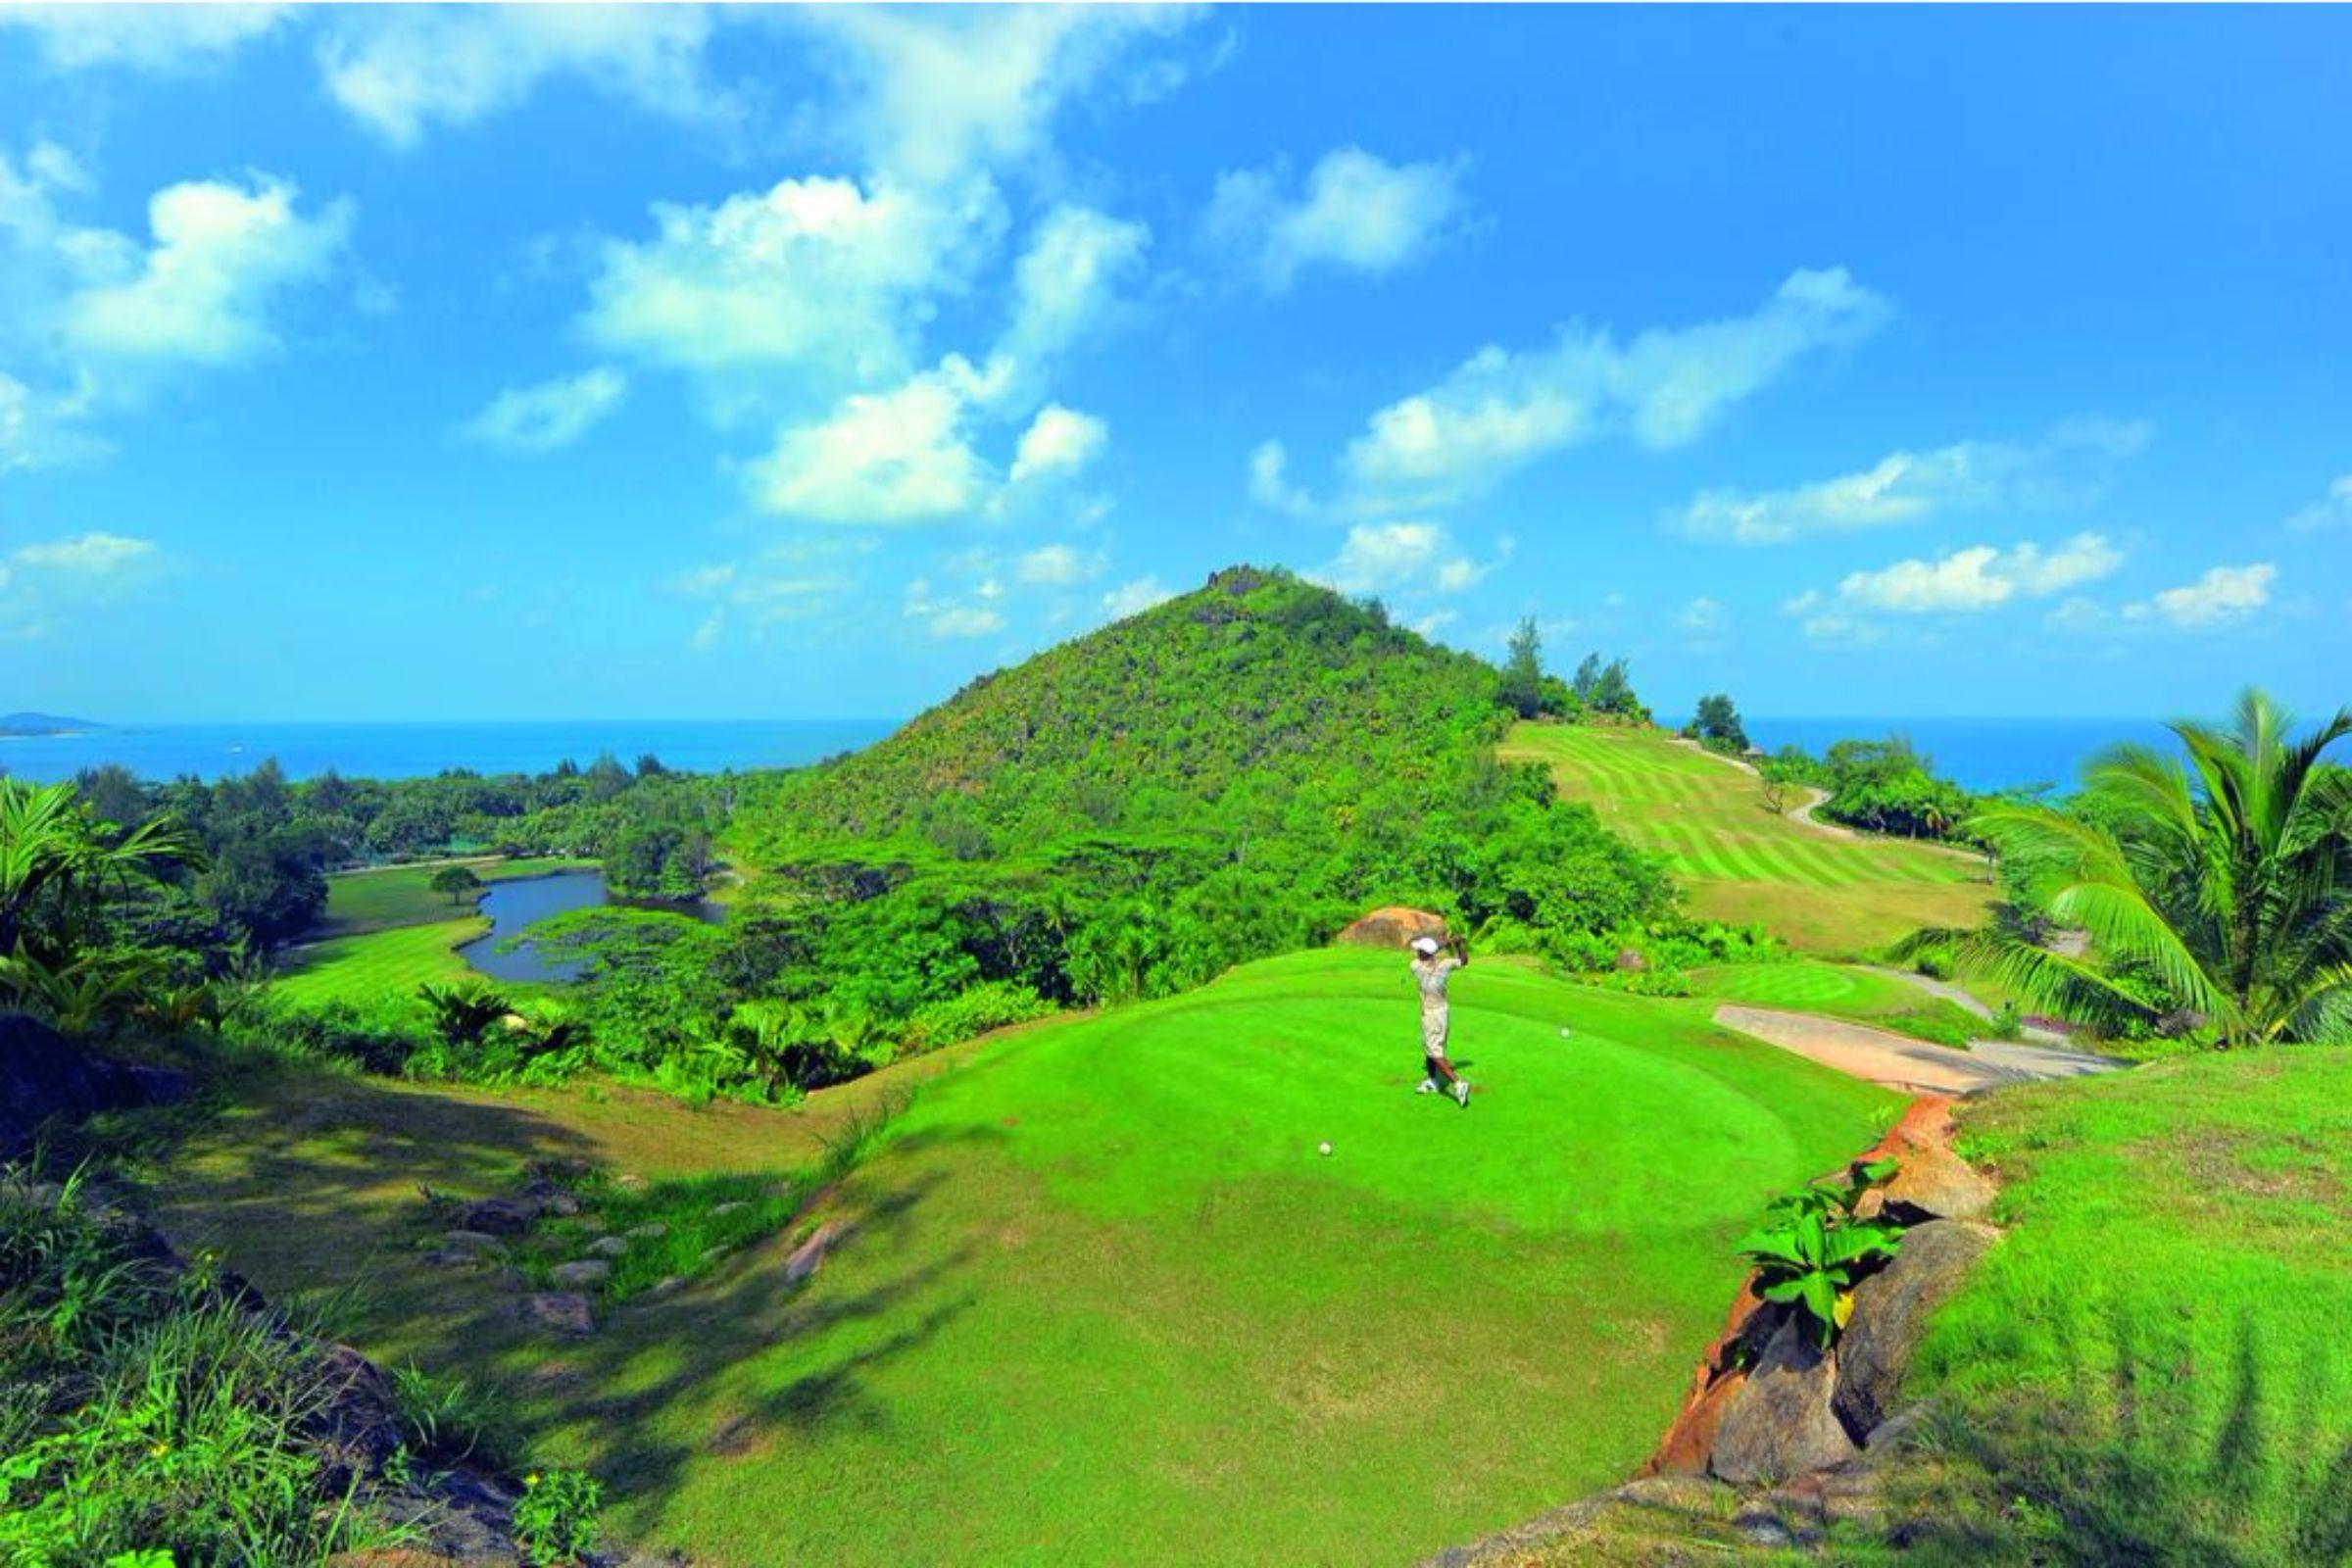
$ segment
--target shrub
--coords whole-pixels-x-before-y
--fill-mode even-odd
[[[602,1501],[601,1484],[581,1470],[555,1470],[526,1476],[524,1493],[515,1504],[513,1516],[514,1533],[533,1568],[553,1568],[575,1562],[598,1545],[602,1533],[599,1518]]]
[[[917,1007],[906,1020],[900,1042],[900,1056],[911,1056],[942,1049],[995,1029],[1047,1016],[1056,1009],[1029,987],[1007,981],[989,981],[966,989],[956,997]]]

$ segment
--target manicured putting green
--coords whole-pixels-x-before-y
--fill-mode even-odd
[[[482,978],[454,949],[490,929],[487,917],[468,915],[461,918],[331,939],[296,950],[270,987],[277,998],[305,1004],[335,1001],[365,1004],[388,998],[407,998],[422,983],[446,984]]]
[[[1731,1246],[1768,1197],[1831,1168],[1868,1143],[1891,1097],[1708,1025],[1703,1004],[1581,991],[1503,964],[1479,964],[1457,981],[1455,1055],[1479,1090],[1469,1110],[1420,1094],[1414,995],[1396,956],[1335,951],[1256,963],[1190,996],[1021,1035],[930,1085],[828,1213],[854,1229],[802,1294],[781,1296],[782,1245],[721,1282],[630,1312],[563,1356],[575,1377],[541,1386],[532,1410],[558,1450],[600,1469],[630,1537],[719,1564],[970,1562],[1406,1562],[1623,1477],[1656,1438],[1740,1277]]]
[[[1974,924],[1988,897],[1982,860],[1937,847],[1876,839],[1841,838],[1770,810],[1756,777],[1656,732],[1601,726],[1519,724],[1500,752],[1507,759],[1547,764],[1563,796],[1590,804],[1611,827],[1634,844],[1658,855],[1690,892],[1693,908],[1709,917],[1761,922],[1807,951],[1843,955],[1873,949],[1923,924]]]

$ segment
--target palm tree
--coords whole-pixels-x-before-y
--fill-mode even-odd
[[[1966,826],[2007,858],[2029,908],[2092,937],[2092,952],[2076,957],[2046,950],[2018,929],[1920,933],[1903,946],[1912,952],[1949,942],[1960,967],[2006,982],[2039,1006],[2097,1025],[2145,1022],[2181,1012],[2197,1015],[2222,1048],[2352,1038],[2352,772],[2323,760],[2328,748],[2352,733],[2352,710],[2341,710],[2320,730],[2295,741],[2288,713],[2262,693],[2248,690],[2227,729],[2184,720],[2171,724],[2185,760],[2140,745],[2114,746],[2084,770],[2085,793],[2073,810],[2009,802],[1976,813]]]
[[[39,787],[0,777],[0,954],[15,954],[24,945],[52,957],[64,944],[61,933],[36,929],[50,922],[37,918],[107,883],[154,875],[175,864],[201,869],[203,856],[193,837],[176,821],[162,816],[120,834],[107,834],[84,808],[74,783]]]

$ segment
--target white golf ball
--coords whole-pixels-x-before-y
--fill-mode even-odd
[[[1321,1154],[1328,1156],[1333,1153],[1333,1146],[1327,1141],[1319,1144],[1318,1148]]]

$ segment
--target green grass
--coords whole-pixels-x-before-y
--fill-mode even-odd
[[[523,1158],[570,1157],[654,1174],[808,1167],[853,1123],[834,1094],[893,1095],[890,1076],[812,1097],[806,1116],[557,1097],[449,1096],[344,1081],[255,1107],[201,1141],[168,1184],[181,1233],[214,1239],[267,1289],[368,1280],[357,1343],[447,1373],[504,1378],[546,1456],[604,1476],[621,1534],[720,1566],[821,1561],[1408,1561],[1622,1477],[1656,1439],[1740,1276],[1731,1246],[1768,1196],[1832,1167],[1871,1139],[1893,1098],[1708,1025],[1703,1001],[1651,1001],[1571,988],[1510,965],[1481,964],[1457,981],[1456,1054],[1480,1091],[1470,1110],[1410,1092],[1419,1072],[1412,994],[1395,957],[1345,951],[1272,959],[1185,997],[960,1048],[818,1215],[853,1228],[806,1290],[778,1284],[796,1229],[751,1249],[688,1290],[625,1302],[591,1340],[553,1346],[517,1331],[479,1277],[419,1268],[416,1180],[485,1189]],[[335,1237],[337,1267],[288,1238],[306,1226]]]
[[[1995,1166],[2007,1184],[1999,1214],[2011,1233],[1936,1320],[1914,1370],[1917,1391],[1945,1400],[1950,1413],[1908,1480],[1929,1525],[1907,1561],[2280,1565],[2352,1561],[2352,1363],[2343,1350],[2352,1288],[2352,1050],[2299,1049],[2166,1062],[2118,1076],[2004,1092],[1964,1109],[1965,1148]]]
[[[1770,811],[1755,777],[1657,733],[1607,727],[1523,724],[1513,728],[1500,753],[1507,760],[1546,763],[1564,796],[1591,804],[1606,823],[1634,844],[1662,857],[1701,915],[1738,922],[1758,921],[1804,951],[1842,957],[1870,952],[1922,925],[1974,925],[1991,895],[1982,859],[1936,847],[1877,839],[1840,838]]]
[[[463,863],[485,883],[592,867],[595,861],[556,857],[533,857],[505,859],[494,857],[454,862],[444,861],[335,873],[328,878],[328,903],[317,936],[348,936],[405,926],[446,922],[469,909],[471,900],[452,901],[449,896],[430,890],[429,879],[452,863]]]
[[[1935,1043],[1956,1046],[1989,1034],[1990,1026],[1955,1004],[1907,984],[1869,971],[1814,959],[1784,962],[1713,965],[1690,971],[1689,977],[1697,995],[1762,1007],[1818,1013],[1880,1027]]]
[[[337,1001],[364,1004],[386,998],[410,998],[420,983],[463,983],[483,978],[454,949],[485,933],[491,925],[486,916],[470,916],[330,939],[295,950],[270,984],[277,998],[307,1005]]]

